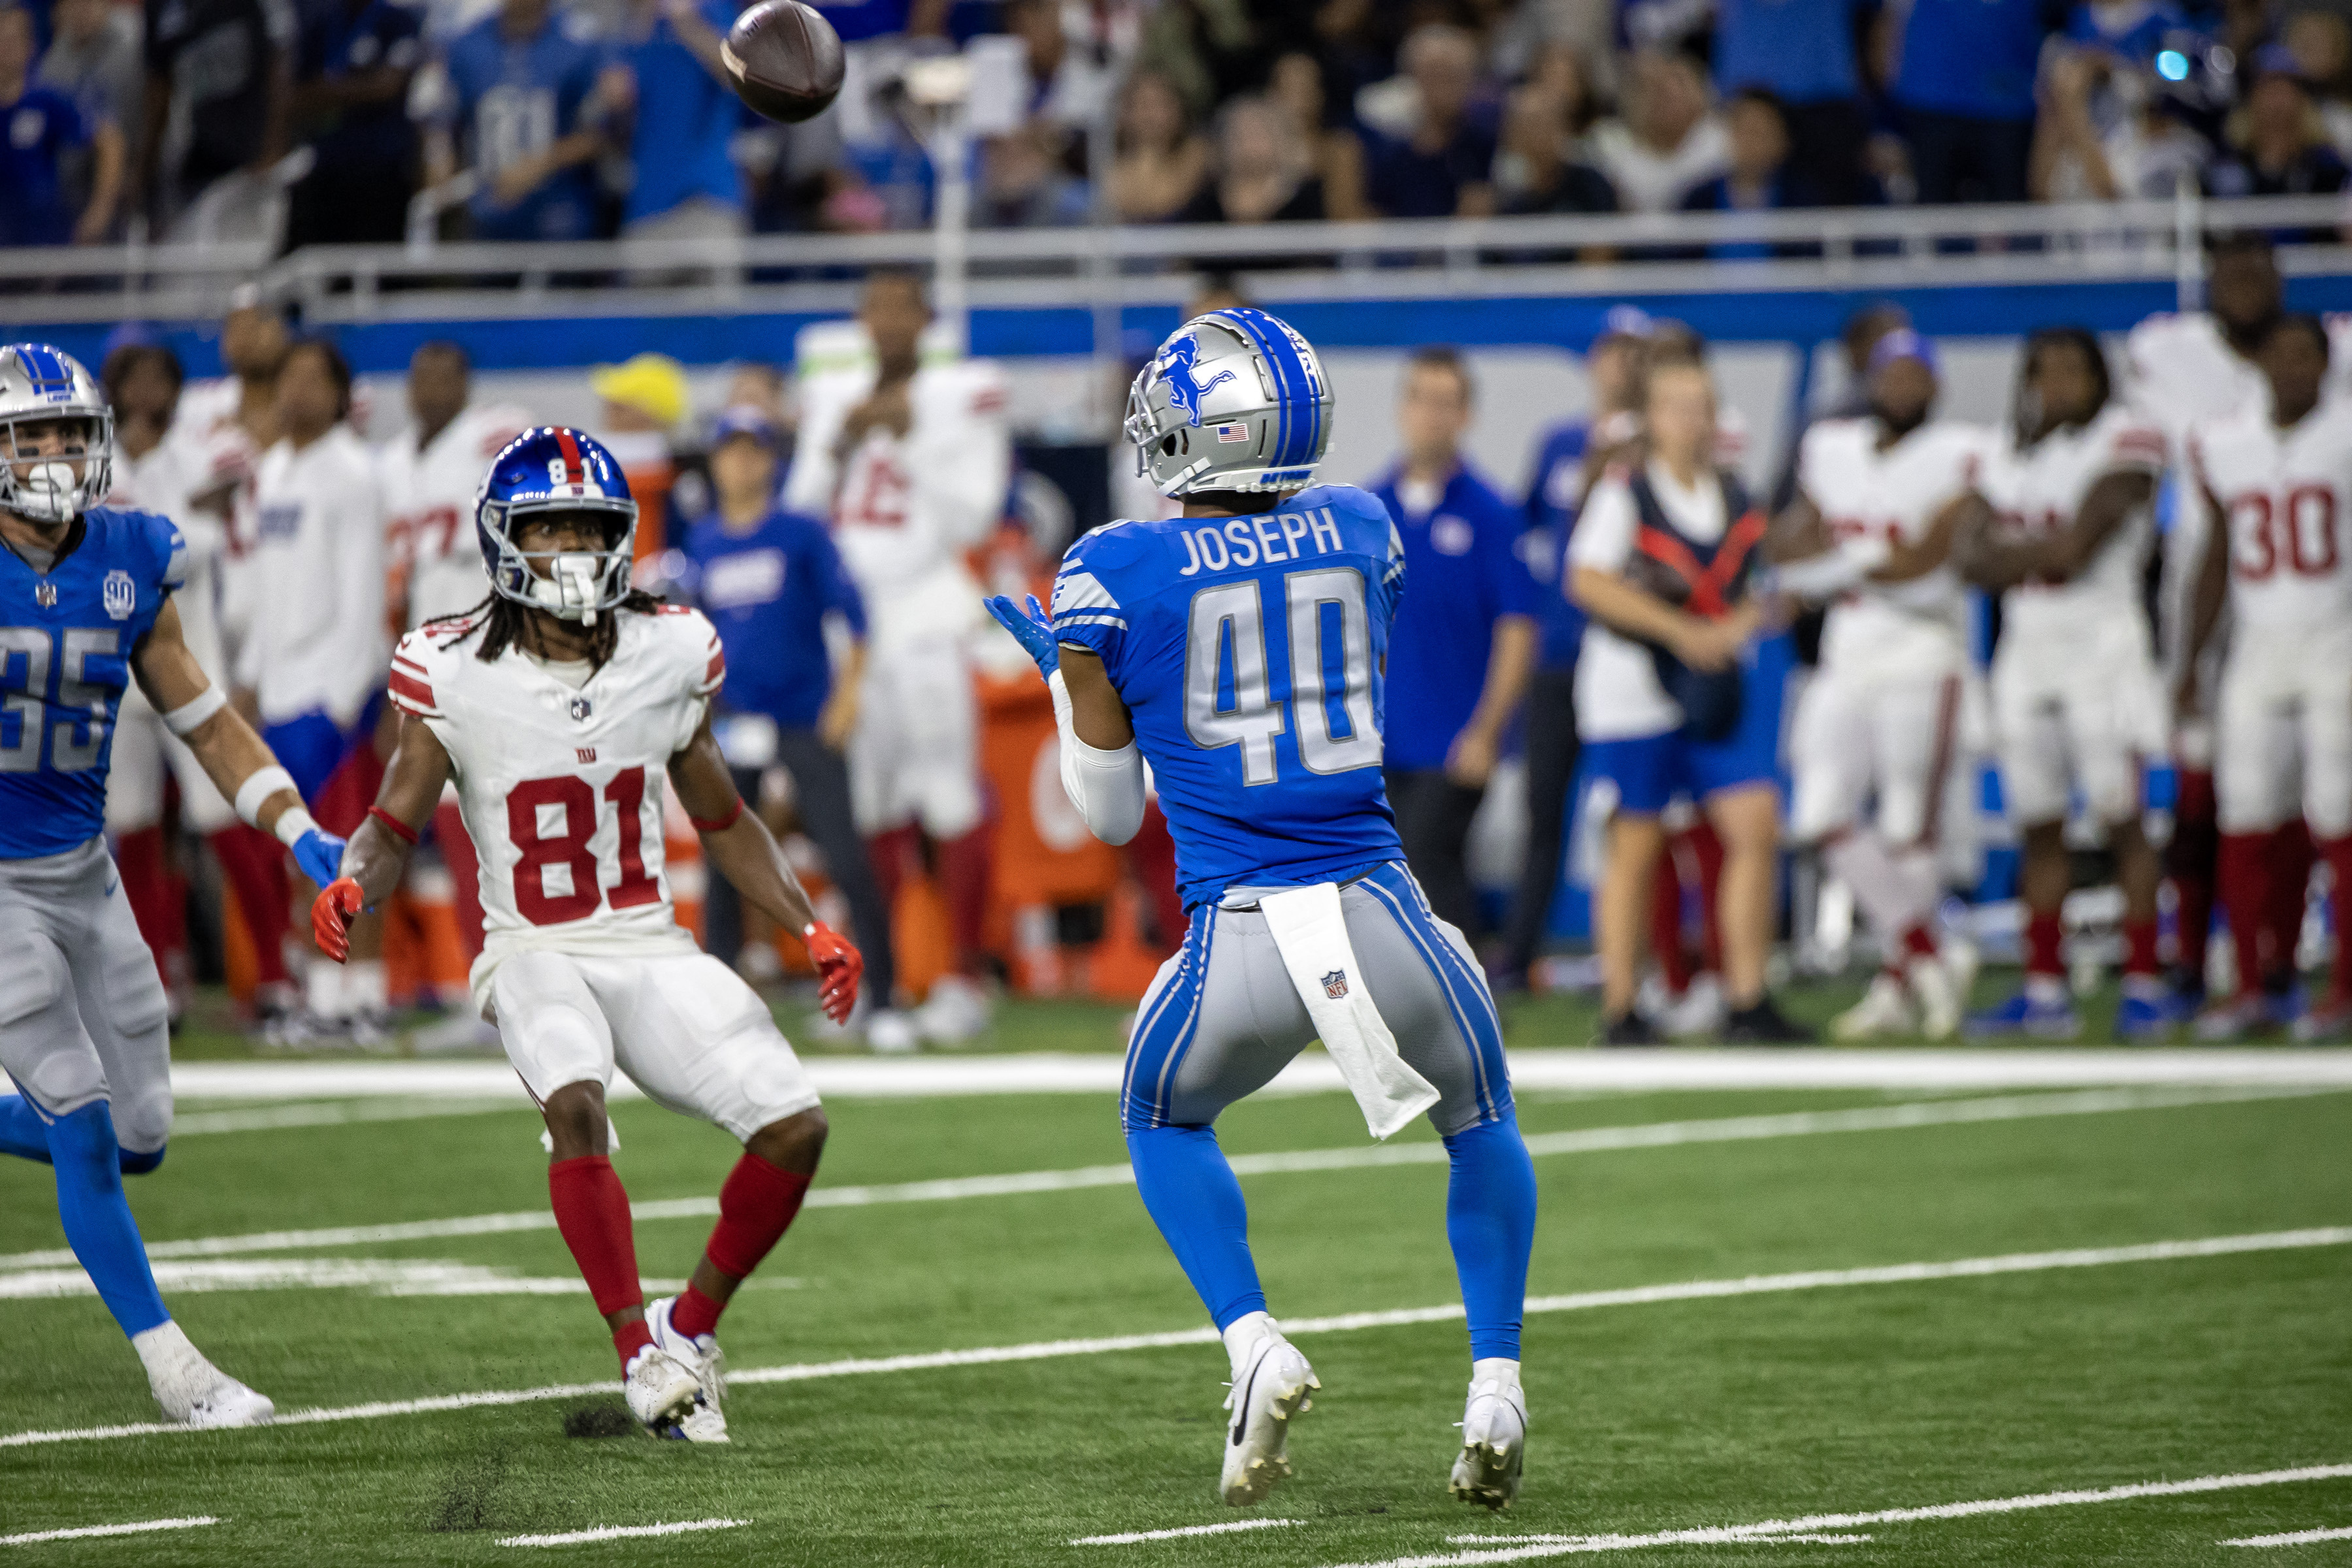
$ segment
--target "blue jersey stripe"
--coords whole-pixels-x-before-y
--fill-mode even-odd
[[[1260,310],[1245,309],[1219,311],[1216,315],[1243,331],[1261,352],[1274,378],[1278,419],[1276,452],[1266,466],[1274,468],[1292,467],[1298,463],[1299,435],[1306,434],[1304,420],[1294,418],[1294,405],[1298,395],[1297,384],[1304,381],[1304,366],[1296,352],[1279,330],[1271,326]]]

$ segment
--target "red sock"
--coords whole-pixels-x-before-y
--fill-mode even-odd
[[[1722,945],[1718,916],[1718,886],[1727,852],[1713,826],[1702,818],[1689,832],[1688,837],[1698,868],[1702,960],[1706,968],[1720,975],[1723,970]]]
[[[2330,912],[2336,937],[2336,952],[2332,965],[2329,994],[2331,1007],[2352,1004],[2352,936],[2347,936],[2352,921],[2352,837],[2323,841],[2317,847],[2331,870]]]
[[[721,1273],[739,1280],[751,1273],[777,1243],[796,1216],[812,1179],[807,1174],[784,1171],[747,1151],[731,1170],[719,1193],[720,1215],[706,1248],[706,1257]],[[724,1305],[690,1286],[673,1308],[672,1321],[688,1336],[713,1331]]]
[[[1682,889],[1679,866],[1671,841],[1661,848],[1654,878],[1651,906],[1651,946],[1668,990],[1679,996],[1694,979],[1694,969],[1683,941]]]
[[[1901,944],[1905,960],[1914,957],[1935,958],[1939,955],[1939,947],[1930,928],[1924,924],[1911,926],[1904,934]]]
[[[273,837],[241,823],[209,836],[210,843],[236,897],[237,907],[253,941],[259,984],[287,984],[289,978],[284,957],[284,940],[289,929],[289,888],[285,870],[287,852]]]
[[[605,1316],[644,1302],[637,1269],[627,1196],[607,1157],[592,1155],[554,1162],[548,1167],[551,1201],[560,1229],[592,1294],[599,1313]],[[634,1350],[623,1344],[626,1331],[615,1331],[615,1344],[622,1347],[625,1363]]]
[[[2312,868],[2318,858],[2313,837],[2306,825],[2299,819],[2282,826],[2273,837],[2270,851],[2271,895],[2266,928],[2266,980],[2283,974],[2292,975],[2303,925]]]
[[[653,1344],[651,1332],[643,1318],[628,1321],[612,1331],[612,1337],[625,1373],[638,1352]]]
[[[113,848],[121,885],[139,929],[168,984],[181,966],[176,957],[185,947],[184,889],[170,869],[167,847],[162,826],[151,826],[120,834]]]
[[[2238,965],[2238,991],[2241,995],[2259,993],[2264,968],[2264,927],[2272,899],[2269,856],[2272,834],[2264,832],[2221,835],[2217,878],[2221,905],[2229,921]]]
[[[2026,933],[2026,972],[2029,976],[2062,976],[2065,973],[2063,957],[2063,922],[2059,912],[2034,910],[2030,912]]]
[[[2124,972],[2126,976],[2154,977],[2159,973],[2158,945],[2158,926],[2156,919],[2127,920],[2123,922],[2122,931],[2126,950]]]
[[[2218,842],[2213,780],[2210,772],[2181,772],[2174,834],[2166,852],[2167,875],[2174,889],[2176,900],[2176,933],[2179,966],[2194,984],[2201,986],[2213,914]]]
[[[974,973],[974,964],[984,945],[984,929],[992,879],[991,834],[984,824],[937,847],[940,877],[949,910],[951,935],[960,969],[966,973]]]
[[[869,862],[886,910],[895,910],[899,892],[905,881],[908,858],[919,843],[919,830],[911,825],[882,830],[867,839]]]

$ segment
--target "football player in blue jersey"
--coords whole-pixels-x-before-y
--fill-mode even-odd
[[[111,485],[112,420],[103,393],[80,363],[46,344],[0,346],[0,1064],[19,1092],[0,1097],[0,1151],[53,1165],[60,1217],[73,1252],[144,1363],[156,1400],[173,1421],[203,1426],[255,1425],[271,1418],[271,1401],[212,1366],[172,1320],[159,1295],[121,1180],[161,1164],[172,1115],[166,992],[128,906],[102,834],[107,773],[117,708],[131,679],[246,822],[275,833],[315,881],[334,879],[343,843],[315,826],[288,774],[190,655],[171,594],[185,579],[188,554],[178,528],[160,515],[99,506]]]
[[[1385,651],[1404,576],[1402,541],[1380,500],[1356,487],[1310,484],[1328,439],[1333,402],[1314,350],[1284,321],[1253,308],[1200,315],[1173,334],[1135,380],[1125,428],[1155,487],[1183,504],[1180,518],[1114,523],[1083,537],[1066,554],[1047,612],[995,597],[989,608],[1035,658],[1055,696],[1065,787],[1097,837],[1124,844],[1142,820],[1147,760],[1175,842],[1189,934],[1141,1003],[1128,1057],[1121,1113],[1140,1194],[1223,1335],[1233,1367],[1221,1493],[1229,1504],[1255,1502],[1287,1473],[1286,1426],[1320,1384],[1268,1312],[1250,1251],[1243,1195],[1212,1127],[1223,1108],[1265,1084],[1312,1039],[1321,1038],[1381,1138],[1426,1110],[1451,1154],[1447,1226],[1465,1299],[1473,1366],[1454,1495],[1499,1509],[1519,1489],[1526,1425],[1518,1341],[1537,1201],[1532,1166],[1517,1129],[1494,1002],[1462,932],[1435,917],[1407,868],[1381,777]]]

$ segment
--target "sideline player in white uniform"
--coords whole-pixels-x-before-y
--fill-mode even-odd
[[[1938,393],[1937,361],[1927,341],[1906,328],[1883,338],[1870,358],[1868,417],[1817,422],[1800,446],[1797,499],[1778,521],[1768,551],[1780,565],[1780,586],[1810,597],[1836,597],[1822,632],[1819,672],[1801,695],[1792,731],[1794,842],[1819,849],[1824,868],[1849,886],[1881,944],[1885,964],[1862,1002],[1831,1023],[1832,1037],[1852,1039],[1917,1029],[1933,1038],[1956,1032],[1973,974],[1973,953],[1937,937],[1933,918],[1943,883],[1942,868],[1974,851],[1968,832],[1973,780],[1969,759],[1980,745],[1981,698],[1967,649],[1964,589],[1948,557],[1990,443],[1986,431],[1929,417]],[[1874,797],[1874,819],[1865,824],[1862,810]]]
[[[1992,668],[1991,696],[2006,805],[2024,841],[2021,892],[2028,912],[2024,987],[2003,1005],[1969,1019],[1970,1033],[2071,1038],[2081,1031],[2063,957],[2062,906],[2071,882],[2064,826],[2076,786],[2114,852],[2125,900],[2123,993],[2115,1024],[2118,1038],[2144,1038],[2174,1022],[2158,961],[2158,861],[2141,827],[2143,761],[2162,754],[2171,726],[2142,597],[2153,500],[2167,447],[2158,428],[2113,397],[2104,353],[2088,329],[2059,327],[2034,332],[2023,348],[2014,427],[1986,467],[1979,485],[1991,514],[1964,532],[1958,552],[1970,581],[2003,594],[2001,632]]]
[[[47,344],[0,346],[0,1066],[17,1092],[0,1096],[0,1152],[53,1165],[61,1226],[76,1258],[146,1367],[152,1390],[168,1419],[199,1426],[249,1426],[271,1419],[271,1402],[210,1364],[171,1318],[158,1292],[121,1179],[161,1165],[172,1121],[167,1005],[163,986],[124,899],[101,831],[113,726],[123,690],[134,679],[246,821],[273,833],[314,874],[328,875],[344,846],[312,822],[288,774],[190,655],[172,595],[186,577],[185,544],[169,519],[98,504],[110,489],[112,417],[100,390],[81,364]]]
[[[2276,322],[2257,350],[2268,385],[2265,405],[2191,428],[2189,458],[2207,507],[2223,524],[2210,531],[2195,584],[2179,689],[2184,717],[2207,713],[2200,660],[2227,606],[2231,623],[2212,712],[2217,737],[2215,779],[2221,833],[2220,887],[2239,960],[2239,994],[2200,1017],[2197,1032],[2209,1040],[2238,1037],[2274,1021],[2263,980],[2293,958],[2267,949],[2279,938],[2263,918],[2276,905],[2274,838],[2299,813],[2334,874],[2333,911],[2339,942],[2352,910],[2352,547],[2345,515],[2352,507],[2352,397],[2323,398],[2330,354],[2327,333],[2316,318],[2294,315]],[[2337,1038],[2352,1031],[2352,968],[2340,946],[2327,1002],[2295,1026],[2299,1038]]]
[[[826,1136],[816,1091],[760,997],[677,925],[664,868],[663,778],[699,830],[705,856],[753,904],[803,935],[820,973],[825,1011],[838,1022],[854,1005],[862,962],[856,949],[816,920],[786,860],[758,816],[745,811],[710,729],[708,708],[725,673],[716,632],[698,612],[664,605],[629,587],[637,510],[617,463],[589,437],[561,427],[529,431],[498,455],[483,485],[476,528],[495,594],[486,610],[410,632],[394,653],[390,690],[403,715],[398,751],[336,879],[315,902],[312,924],[323,950],[341,959],[352,919],[396,888],[419,830],[454,776],[480,861],[487,943],[471,973],[474,996],[544,1116],[551,1139],[550,1194],[559,1226],[614,1339],[632,1414],[662,1435],[725,1442],[715,1327],[725,1303],[796,1216]],[[685,1291],[646,1306],[639,1282],[627,1196],[609,1163],[605,1090],[616,1065],[659,1103],[725,1127],[746,1149],[719,1193],[719,1220]]]
[[[920,339],[931,316],[919,279],[908,272],[877,271],[869,278],[859,312],[874,357],[803,377],[801,433],[783,495],[788,509],[830,520],[844,563],[867,605],[869,631],[863,697],[848,750],[856,811],[887,903],[894,903],[903,868],[926,835],[936,847],[940,878],[949,904],[959,973],[941,979],[913,1019],[925,1037],[950,1043],[976,1035],[988,1017],[978,966],[990,874],[979,777],[978,719],[969,643],[979,626],[980,590],[963,559],[1000,521],[1012,468],[1002,373],[987,362],[922,363]]]

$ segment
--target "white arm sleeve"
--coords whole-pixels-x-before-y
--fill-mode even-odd
[[[1777,564],[1772,570],[1772,585],[1780,591],[1811,600],[1826,600],[1858,584],[1869,573],[1884,563],[1891,552],[1884,540],[1865,538],[1810,557]]]
[[[1048,678],[1059,738],[1061,777],[1067,795],[1094,836],[1107,844],[1120,846],[1129,841],[1141,826],[1147,796],[1146,770],[1138,746],[1133,741],[1116,751],[1103,751],[1085,743],[1075,734],[1072,700],[1058,669]]]

